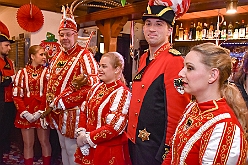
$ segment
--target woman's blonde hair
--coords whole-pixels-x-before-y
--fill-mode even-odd
[[[38,45],[33,45],[29,48],[28,52],[28,56],[29,54],[28,59],[28,64],[31,64],[32,62],[32,58],[31,57],[32,53],[34,56],[40,49],[44,49],[42,46]]]
[[[230,51],[227,49],[216,45],[212,43],[202,43],[204,44],[197,45],[191,48],[191,51],[195,51],[200,53],[202,58],[201,57],[201,62],[207,66],[211,68],[217,68],[219,71],[219,88],[221,92],[222,97],[225,98],[228,104],[232,109],[234,112],[244,131],[246,138],[248,137],[247,134],[247,125],[248,127],[247,118],[247,109],[246,104],[240,92],[237,87],[233,84],[228,83],[228,78],[230,77],[232,69],[232,63],[230,55]]]
[[[119,68],[121,68],[121,72],[120,79],[124,84],[126,84],[126,80],[125,79],[122,71],[124,70],[124,61],[123,57],[120,53],[116,52],[110,52],[103,54],[102,57],[107,57],[111,59],[110,62],[113,68],[121,67]]]

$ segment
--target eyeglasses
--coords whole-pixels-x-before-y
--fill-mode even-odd
[[[76,33],[64,33],[66,34],[61,33],[60,35],[59,33],[59,37],[68,37],[66,38],[70,37]]]

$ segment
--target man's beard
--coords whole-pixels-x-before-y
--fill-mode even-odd
[[[8,55],[8,53],[2,53],[1,54],[3,57],[7,57]]]

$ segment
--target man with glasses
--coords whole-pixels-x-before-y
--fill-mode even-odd
[[[62,49],[59,53],[55,55],[51,61],[50,66],[50,79],[48,83],[47,92],[47,99],[49,106],[54,109],[51,113],[52,119],[52,128],[53,126],[57,129],[62,152],[62,161],[64,165],[74,165],[74,155],[77,146],[75,136],[75,131],[77,128],[79,120],[80,107],[85,100],[86,95],[91,86],[98,81],[97,74],[97,64],[93,56],[87,49],[82,47],[78,45],[77,41],[78,35],[77,30],[77,26],[71,11],[63,7],[64,14],[59,27],[59,37]],[[86,85],[81,87],[79,90],[64,90],[69,88],[73,88],[72,84],[72,80],[81,75],[87,75],[88,81]],[[46,123],[42,121],[44,128]]]
[[[143,30],[145,38],[149,45],[149,50],[141,56],[137,75],[134,78],[132,85],[132,97],[129,109],[129,116],[127,132],[128,138],[130,139],[129,144],[130,155],[133,165],[160,165],[170,149],[169,145],[169,141],[175,131],[178,121],[183,113],[186,106],[190,99],[189,95],[183,94],[179,94],[174,86],[174,79],[178,77],[179,72],[183,66],[183,59],[178,51],[172,48],[169,42],[169,38],[173,30],[172,26],[175,24],[175,18],[186,12],[189,6],[189,0],[184,0],[180,1],[174,0],[149,0],[147,9],[142,18],[144,22]]]

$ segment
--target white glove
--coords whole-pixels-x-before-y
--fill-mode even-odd
[[[86,137],[86,132],[84,131],[83,130],[77,138],[77,144],[80,148],[81,147],[89,142],[87,140]]]
[[[89,155],[89,151],[90,145],[88,144],[86,144],[82,146],[81,145],[80,149],[82,153],[84,156]]]
[[[40,118],[42,114],[44,111],[40,110],[36,111],[38,112],[33,113],[34,119],[35,121]]]
[[[85,134],[86,130],[87,129],[80,127],[77,129],[76,129],[75,133],[75,137],[81,136],[80,135],[83,131]]]
[[[33,114],[32,114],[27,111],[24,111],[26,112],[22,114],[23,117],[31,123],[35,121],[34,118]]]
[[[42,119],[43,118],[40,118],[40,122],[41,126],[43,129],[47,129],[48,124],[49,125],[46,120],[46,118]]]

